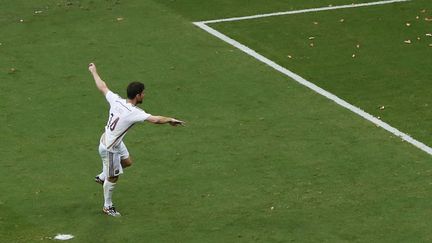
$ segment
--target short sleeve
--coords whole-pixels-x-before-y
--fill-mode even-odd
[[[135,122],[143,122],[149,118],[152,115],[147,113],[143,110],[139,109],[137,109],[135,114],[134,117]]]
[[[112,103],[116,100],[120,98],[119,95],[116,94],[109,90],[106,94],[105,97],[107,101],[111,104]]]

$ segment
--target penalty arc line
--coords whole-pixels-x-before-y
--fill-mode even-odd
[[[323,89],[289,70],[283,67],[271,60],[258,53],[252,49],[227,36],[216,30],[210,27],[203,22],[194,22],[193,24],[212,35],[233,46],[278,71],[289,77],[319,94],[333,101],[339,105],[347,109],[391,133],[418,148],[431,155],[432,155],[432,148],[393,127],[379,119],[340,98],[333,94]]]

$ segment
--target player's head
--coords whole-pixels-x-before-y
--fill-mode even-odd
[[[131,82],[127,87],[127,95],[128,99],[133,100],[135,99],[137,104],[141,104],[144,97],[144,91],[145,87],[143,83],[139,82]]]

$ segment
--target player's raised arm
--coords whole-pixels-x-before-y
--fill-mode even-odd
[[[182,125],[186,124],[185,123],[184,121],[178,120],[174,118],[161,116],[151,116],[149,117],[145,120],[154,124],[164,124],[168,123],[173,126]]]
[[[95,83],[98,89],[105,95],[109,90],[106,84],[100,77],[97,72],[97,71],[96,67],[94,63],[90,63],[88,68],[91,73],[92,74],[95,81]]]

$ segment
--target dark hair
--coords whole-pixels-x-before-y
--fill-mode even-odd
[[[136,95],[140,94],[144,91],[145,87],[143,83],[139,82],[131,82],[127,87],[127,96],[129,99],[133,99],[137,96]]]

